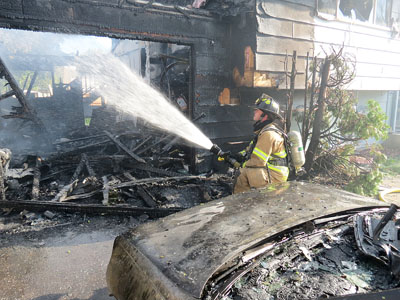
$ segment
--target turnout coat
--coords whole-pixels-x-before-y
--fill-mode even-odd
[[[267,125],[258,132],[256,137],[245,150],[240,153],[251,157],[243,164],[234,187],[234,193],[238,193],[246,191],[252,188],[260,188],[265,186],[270,183],[283,182],[287,181],[289,170],[286,161],[287,154],[285,148],[284,138],[282,134],[278,132],[279,130],[278,126],[273,123]]]

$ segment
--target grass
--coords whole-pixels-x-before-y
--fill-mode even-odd
[[[389,174],[390,175],[400,175],[400,157],[391,157],[386,160],[386,162],[381,165],[381,171]]]

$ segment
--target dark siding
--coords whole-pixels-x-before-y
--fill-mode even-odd
[[[22,1],[10,1],[0,0],[0,26],[10,28],[68,33],[85,34],[118,38],[136,39],[183,44],[192,46],[193,77],[192,82],[192,113],[194,117],[204,111],[208,116],[200,121],[200,126],[210,138],[230,138],[240,134],[241,122],[231,123],[228,119],[235,120],[239,112],[235,107],[230,113],[228,108],[215,107],[218,103],[218,94],[229,85],[231,73],[229,66],[229,31],[228,23],[203,10],[192,10],[184,8],[165,7],[158,5],[140,7],[128,4],[118,5],[119,1],[102,1],[86,0],[64,1],[60,0],[38,1],[30,0]]]

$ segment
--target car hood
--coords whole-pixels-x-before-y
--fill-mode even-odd
[[[150,291],[141,291],[142,296],[134,295],[139,292],[140,280],[147,280],[146,285],[161,296],[152,299],[187,299],[200,298],[206,283],[219,268],[261,241],[278,233],[311,220],[340,212],[368,207],[387,206],[386,203],[330,187],[301,182],[288,182],[248,192],[234,195],[186,210],[153,222],[149,222],[126,233],[116,239],[112,256],[107,273],[107,280],[110,289],[118,299],[148,299],[143,296]],[[138,279],[139,274],[129,274],[129,272],[147,274],[146,278]],[[128,276],[129,280],[124,280],[120,277]],[[136,266],[130,264],[134,259]]]

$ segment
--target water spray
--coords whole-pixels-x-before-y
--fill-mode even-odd
[[[75,62],[78,72],[82,76],[90,75],[95,84],[94,91],[105,99],[108,105],[115,107],[117,111],[121,111],[125,114],[137,117],[148,122],[162,130],[165,130],[182,138],[201,148],[209,150],[212,146],[212,142],[180,111],[171,103],[158,91],[150,86],[138,75],[133,71],[118,58],[113,55],[100,56],[100,55],[76,57]]]

